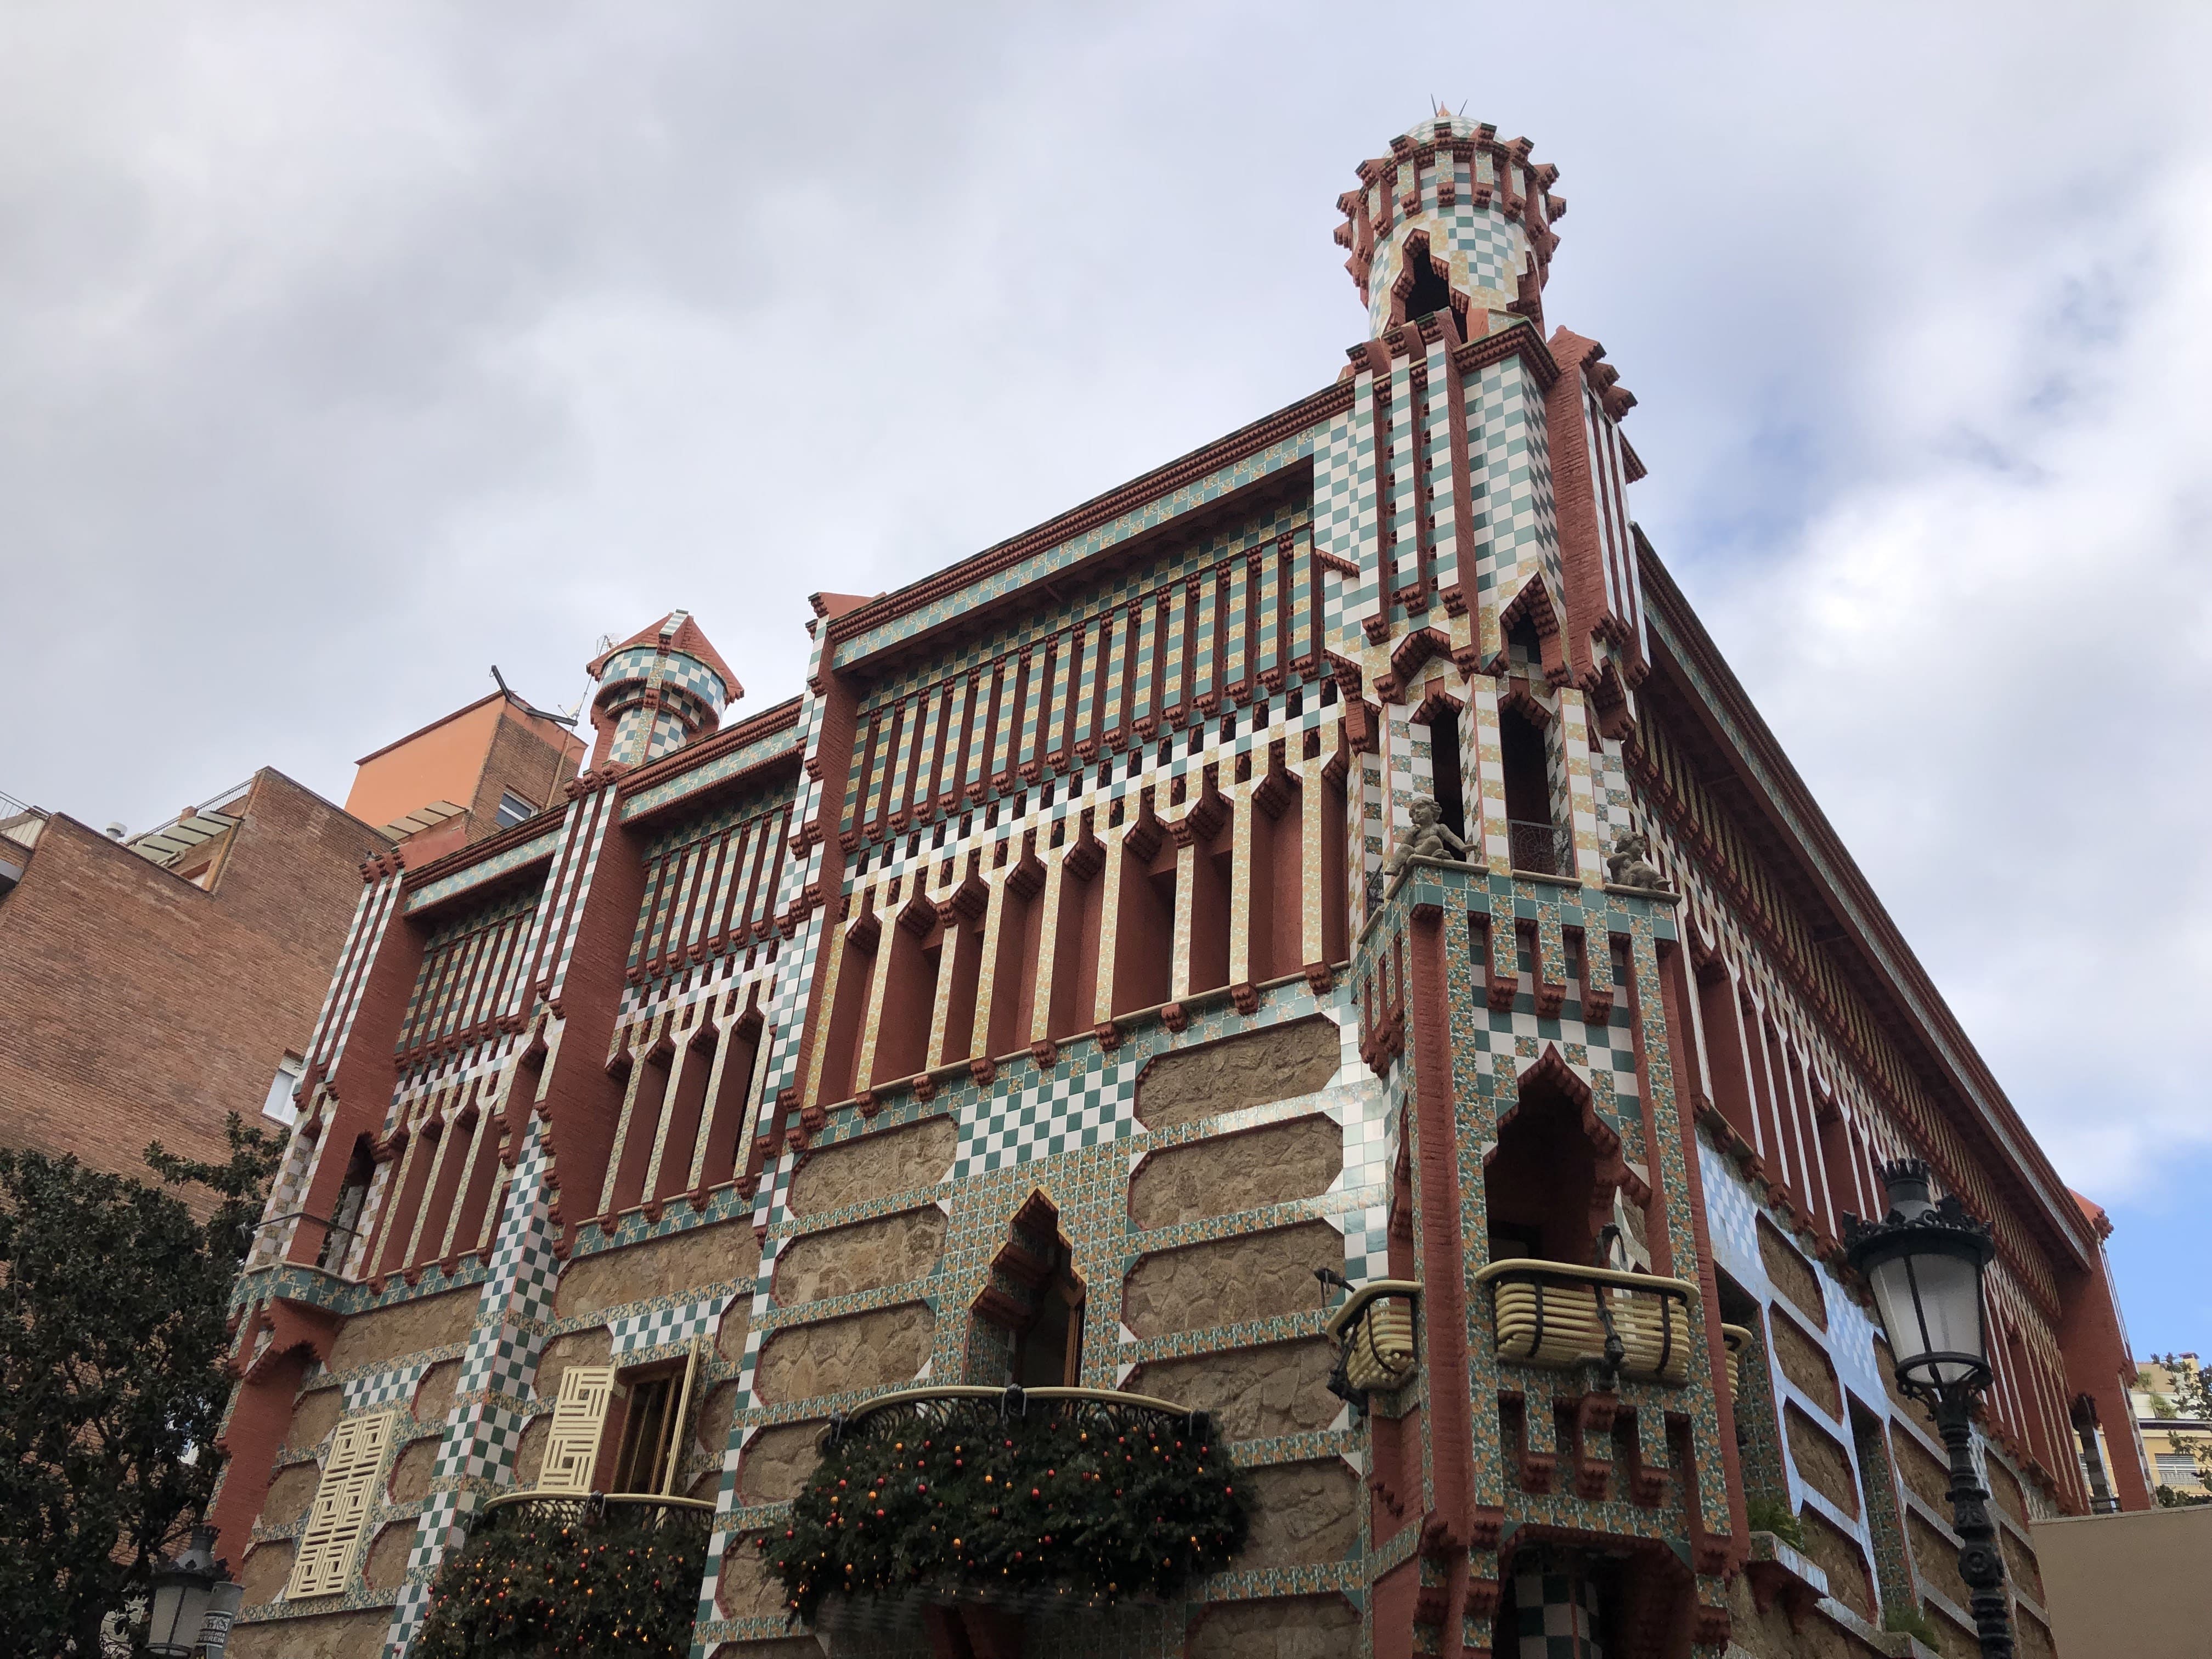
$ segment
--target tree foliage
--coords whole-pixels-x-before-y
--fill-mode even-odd
[[[782,1534],[758,1540],[800,1618],[811,1620],[825,1595],[890,1595],[940,1586],[1018,1592],[1064,1590],[1087,1601],[1109,1602],[1132,1595],[1170,1596],[1190,1577],[1221,1570],[1244,1547],[1249,1521],[1233,1469],[1206,1430],[1159,1413],[1121,1413],[1076,1407],[1011,1423],[998,1420],[995,1406],[961,1402],[933,1423],[874,1425],[825,1452]]]
[[[2173,1386],[2172,1395],[2153,1394],[2153,1407],[2163,1419],[2194,1419],[2206,1423],[2208,1431],[2212,1431],[2212,1379],[2191,1358],[2171,1353],[2155,1356],[2156,1363],[2164,1368]],[[2175,1449],[2190,1456],[2196,1466],[2200,1483],[2212,1490],[2212,1436],[2169,1431],[2166,1436]],[[2186,1506],[2212,1502],[2212,1493],[2192,1493],[2162,1483],[2156,1489],[2156,1499],[2164,1506]]]
[[[220,1463],[210,1449],[233,1381],[224,1367],[228,1297],[282,1143],[231,1114],[227,1122],[229,1157],[223,1164],[198,1164],[149,1146],[145,1158],[159,1184],[99,1171],[34,1151],[0,1148],[0,1651],[27,1656],[96,1655],[101,1620],[143,1588],[160,1553],[173,1548],[210,1498]],[[204,1219],[173,1188],[203,1188],[216,1201]]]
[[[677,1659],[690,1650],[709,1529],[704,1512],[669,1514],[611,1507],[603,1517],[566,1517],[530,1504],[499,1509],[478,1525],[464,1548],[450,1552],[432,1587],[432,1601],[414,1650],[416,1659],[552,1659],[616,1653]]]

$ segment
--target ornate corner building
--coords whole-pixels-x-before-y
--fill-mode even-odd
[[[2139,1457],[2103,1458],[2077,1422],[2127,1423],[2129,1364],[2097,1226],[2033,1143],[1628,514],[1630,397],[1596,342],[1545,324],[1542,293],[1565,206],[1527,141],[1438,114],[1360,167],[1339,234],[1371,323],[1336,379],[1301,402],[907,588],[870,599],[817,595],[802,695],[719,726],[739,689],[694,619],[678,611],[598,659],[597,752],[560,805],[422,867],[374,860],[309,1053],[300,1125],[237,1302],[237,1389],[216,1519],[246,1584],[240,1659],[405,1651],[442,1558],[501,1492],[618,1490],[641,1468],[714,1507],[693,1653],[1459,1654],[1475,1656],[1902,1652],[1884,1613],[1923,1618],[1944,1651],[1971,1650],[1940,1448],[1918,1409],[1895,1398],[1867,1301],[1842,1276],[1841,1216],[1879,1212],[1878,1161],[1918,1155],[1994,1229],[1997,1377],[1981,1428],[2025,1655],[2051,1652],[2027,1525],[2034,1516],[2149,1501]],[[967,1626],[941,1618],[793,1631],[750,1540],[782,1524],[828,1421],[893,1389],[1014,1382],[1129,1390],[1211,1411],[1249,1497],[1250,1541],[1185,1601]],[[1338,1370],[1344,1288],[1409,1287],[1413,1363],[1362,1393]]]

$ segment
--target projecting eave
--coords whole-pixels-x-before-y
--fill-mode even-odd
[[[1827,924],[1818,940],[1882,1024],[1970,1144],[1991,1155],[1988,1171],[2002,1186],[2027,1200],[2021,1210],[2040,1236],[2058,1244],[2076,1268],[2094,1263],[2096,1243],[2081,1209],[2028,1130],[1668,571],[1638,530],[1637,538],[1654,671],[1644,694],[1664,696],[1694,717],[1698,757],[1722,770],[1732,786],[1724,798],[1814,927]]]

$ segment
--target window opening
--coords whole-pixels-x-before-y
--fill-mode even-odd
[[[1409,320],[1429,313],[1450,309],[1451,292],[1448,282],[1437,274],[1430,258],[1424,254],[1415,254],[1409,259],[1414,272],[1413,283],[1405,299],[1405,315]]]
[[[288,1126],[296,1122],[299,1112],[293,1095],[304,1070],[304,1060],[300,1055],[286,1053],[280,1061],[262,1109],[263,1115]]]
[[[356,1139],[338,1197],[314,1265],[326,1271],[338,1272],[356,1241],[360,1218],[374,1175],[375,1163],[364,1137]]]
[[[622,1492],[655,1492],[662,1491],[676,1440],[674,1418],[678,1376],[665,1373],[639,1380],[631,1385],[611,1489]]]
[[[1429,723],[1434,794],[1441,823],[1463,841],[1467,836],[1460,750],[1460,737],[1456,711],[1443,708],[1434,714]]]
[[[1509,705],[1500,709],[1500,757],[1510,842],[1510,860],[1513,867],[1547,874],[1565,874],[1565,862],[1553,821],[1544,735],[1518,708]]]
[[[496,810],[495,818],[498,828],[506,828],[535,816],[537,809],[533,803],[510,791],[503,792]]]
[[[994,1385],[1002,1380],[1026,1388],[1073,1387],[1080,1384],[1085,1289],[1073,1271],[1069,1247],[1058,1231],[1056,1208],[1036,1193],[1010,1223],[1006,1242],[992,1264],[991,1282],[975,1306],[969,1369],[971,1380]]]

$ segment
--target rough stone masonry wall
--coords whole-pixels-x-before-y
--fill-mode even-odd
[[[854,1108],[831,1111],[815,1141],[777,1164],[745,1368],[733,1392],[726,1506],[700,1638],[749,1656],[785,1636],[769,1591],[744,1557],[811,1470],[823,1419],[883,1388],[967,1381],[972,1310],[1018,1212],[1040,1194],[1052,1207],[1086,1298],[1082,1382],[1165,1396],[1214,1412],[1249,1483],[1255,1516],[1252,1550],[1206,1592],[1227,1605],[1191,1638],[1206,1651],[1238,1652],[1297,1613],[1346,1602],[1279,1601],[1287,1592],[1356,1585],[1365,1508],[1347,1414],[1325,1386],[1334,1352],[1321,1328],[1328,1302],[1315,1267],[1368,1272],[1368,1250],[1382,1256],[1381,1142],[1368,1129],[1381,1092],[1350,1048],[1346,1009],[1300,983],[1268,992],[1254,1016],[1218,1002],[1175,1033],[1154,1024],[1103,1053],[1086,1043],[1049,1071],[882,1103],[872,1119]]]

